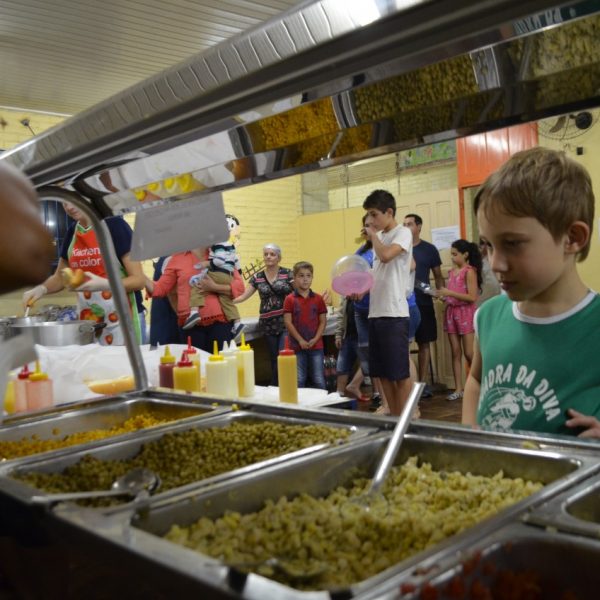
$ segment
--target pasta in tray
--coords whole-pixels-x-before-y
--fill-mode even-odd
[[[351,512],[339,509],[351,498],[360,495],[369,483],[366,479],[355,479],[350,489],[340,487],[324,498],[316,498],[303,494],[293,499],[268,500],[262,510],[248,514],[229,512],[217,519],[202,518],[190,527],[173,526],[165,536],[168,540],[232,564],[260,562],[272,557],[282,558],[300,573],[311,568],[315,561],[324,562],[327,566],[323,573],[309,581],[287,580],[285,573],[264,565],[255,570],[261,574],[299,588],[310,589],[329,589],[359,582],[463,530],[538,491],[543,484],[504,477],[502,471],[491,477],[453,472],[434,471],[428,462],[419,467],[417,457],[412,457],[403,466],[393,468],[382,492],[389,502],[389,511],[382,516],[360,510]]]

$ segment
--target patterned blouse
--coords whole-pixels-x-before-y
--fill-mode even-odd
[[[260,299],[260,308],[259,327],[264,335],[278,335],[286,330],[283,320],[283,304],[286,296],[293,291],[293,275],[290,269],[279,267],[278,273],[273,283],[269,283],[264,270],[259,272],[252,276],[249,282],[259,293]]]

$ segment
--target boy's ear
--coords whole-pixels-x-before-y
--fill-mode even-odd
[[[568,254],[576,254],[585,248],[590,241],[590,230],[588,225],[581,221],[576,221],[571,224],[567,231],[567,239],[565,243],[565,249]]]

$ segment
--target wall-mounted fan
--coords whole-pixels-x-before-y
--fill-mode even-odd
[[[538,131],[540,135],[546,138],[557,140],[568,140],[579,136],[583,134],[587,131],[597,122],[599,113],[594,114],[588,111],[581,112],[562,115],[555,118],[542,120],[538,122]]]

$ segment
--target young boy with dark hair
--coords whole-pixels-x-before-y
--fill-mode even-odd
[[[305,387],[308,379],[317,388],[326,389],[324,369],[324,356],[322,335],[325,329],[327,309],[323,297],[311,290],[314,269],[311,263],[303,261],[296,263],[293,267],[293,278],[295,290],[285,298],[283,309],[284,313],[284,320],[290,339],[292,348],[296,351],[298,374],[298,387]]]
[[[474,356],[463,399],[463,423],[498,430],[522,430],[556,434],[573,434],[582,437],[600,437],[600,370],[597,365],[600,348],[600,298],[582,282],[575,263],[584,260],[588,254],[594,218],[594,198],[590,177],[583,167],[563,153],[539,147],[517,153],[487,179],[475,198],[474,207],[482,242],[487,246],[490,264],[505,294],[489,299],[476,313],[476,342]]]
[[[374,258],[373,266],[374,284],[370,292],[369,321],[369,367],[371,377],[379,377],[392,415],[400,415],[410,392],[409,349],[408,335],[409,323],[409,309],[406,297],[412,259],[412,235],[409,229],[395,221],[396,203],[392,194],[383,190],[375,190],[364,200],[363,207],[369,216],[369,220],[364,229],[366,234],[373,244]]]

